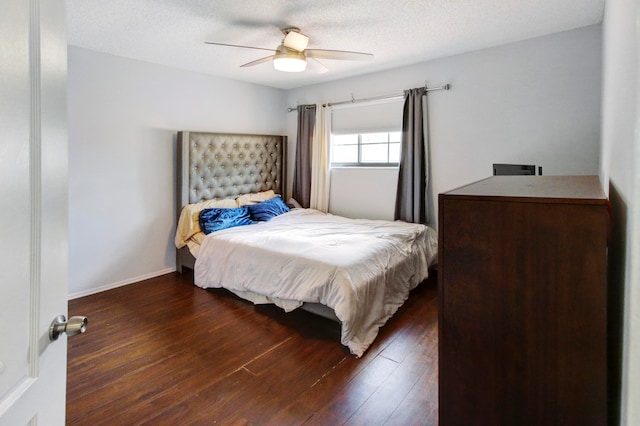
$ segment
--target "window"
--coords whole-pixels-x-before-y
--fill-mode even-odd
[[[332,134],[331,139],[331,165],[335,167],[346,166],[358,166],[362,167],[385,166],[398,166],[400,157],[400,144],[401,132],[384,132],[349,134]]]

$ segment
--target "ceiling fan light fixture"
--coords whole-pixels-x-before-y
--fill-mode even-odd
[[[290,72],[301,72],[305,70],[307,65],[306,58],[303,53],[297,52],[288,51],[286,52],[277,52],[273,59],[273,63],[274,69],[279,71]]]

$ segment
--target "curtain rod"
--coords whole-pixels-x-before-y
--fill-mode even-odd
[[[335,102],[324,104],[327,106],[334,106],[339,105],[356,103],[373,101],[382,100],[389,100],[397,98],[403,98],[405,94],[400,94],[396,95],[388,95],[366,98],[358,99],[352,98],[351,100]],[[425,85],[424,87],[427,92],[431,91],[446,90],[450,90],[450,85],[447,83],[442,86],[429,88]],[[289,112],[295,111],[298,109],[289,107],[287,110]]]

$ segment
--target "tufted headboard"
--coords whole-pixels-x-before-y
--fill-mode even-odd
[[[211,199],[233,198],[244,194],[272,190],[285,198],[286,182],[286,154],[287,136],[236,134],[210,133],[180,131],[177,136],[177,212],[178,216],[185,205]],[[181,273],[184,267],[194,269],[195,259],[186,246],[176,251],[176,270]]]
[[[178,148],[178,209],[180,210],[184,205],[210,199],[229,198],[244,194],[272,190],[283,196],[286,189],[286,150],[287,136],[235,134],[191,132],[180,131],[177,138]]]

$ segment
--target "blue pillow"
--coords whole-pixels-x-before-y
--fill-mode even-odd
[[[267,221],[274,217],[290,211],[290,209],[278,195],[277,197],[255,204],[247,206],[249,210],[252,220],[257,221]]]
[[[203,209],[200,214],[199,219],[200,227],[205,234],[220,230],[243,225],[255,224],[256,222],[251,219],[247,206],[237,208],[213,208]]]

